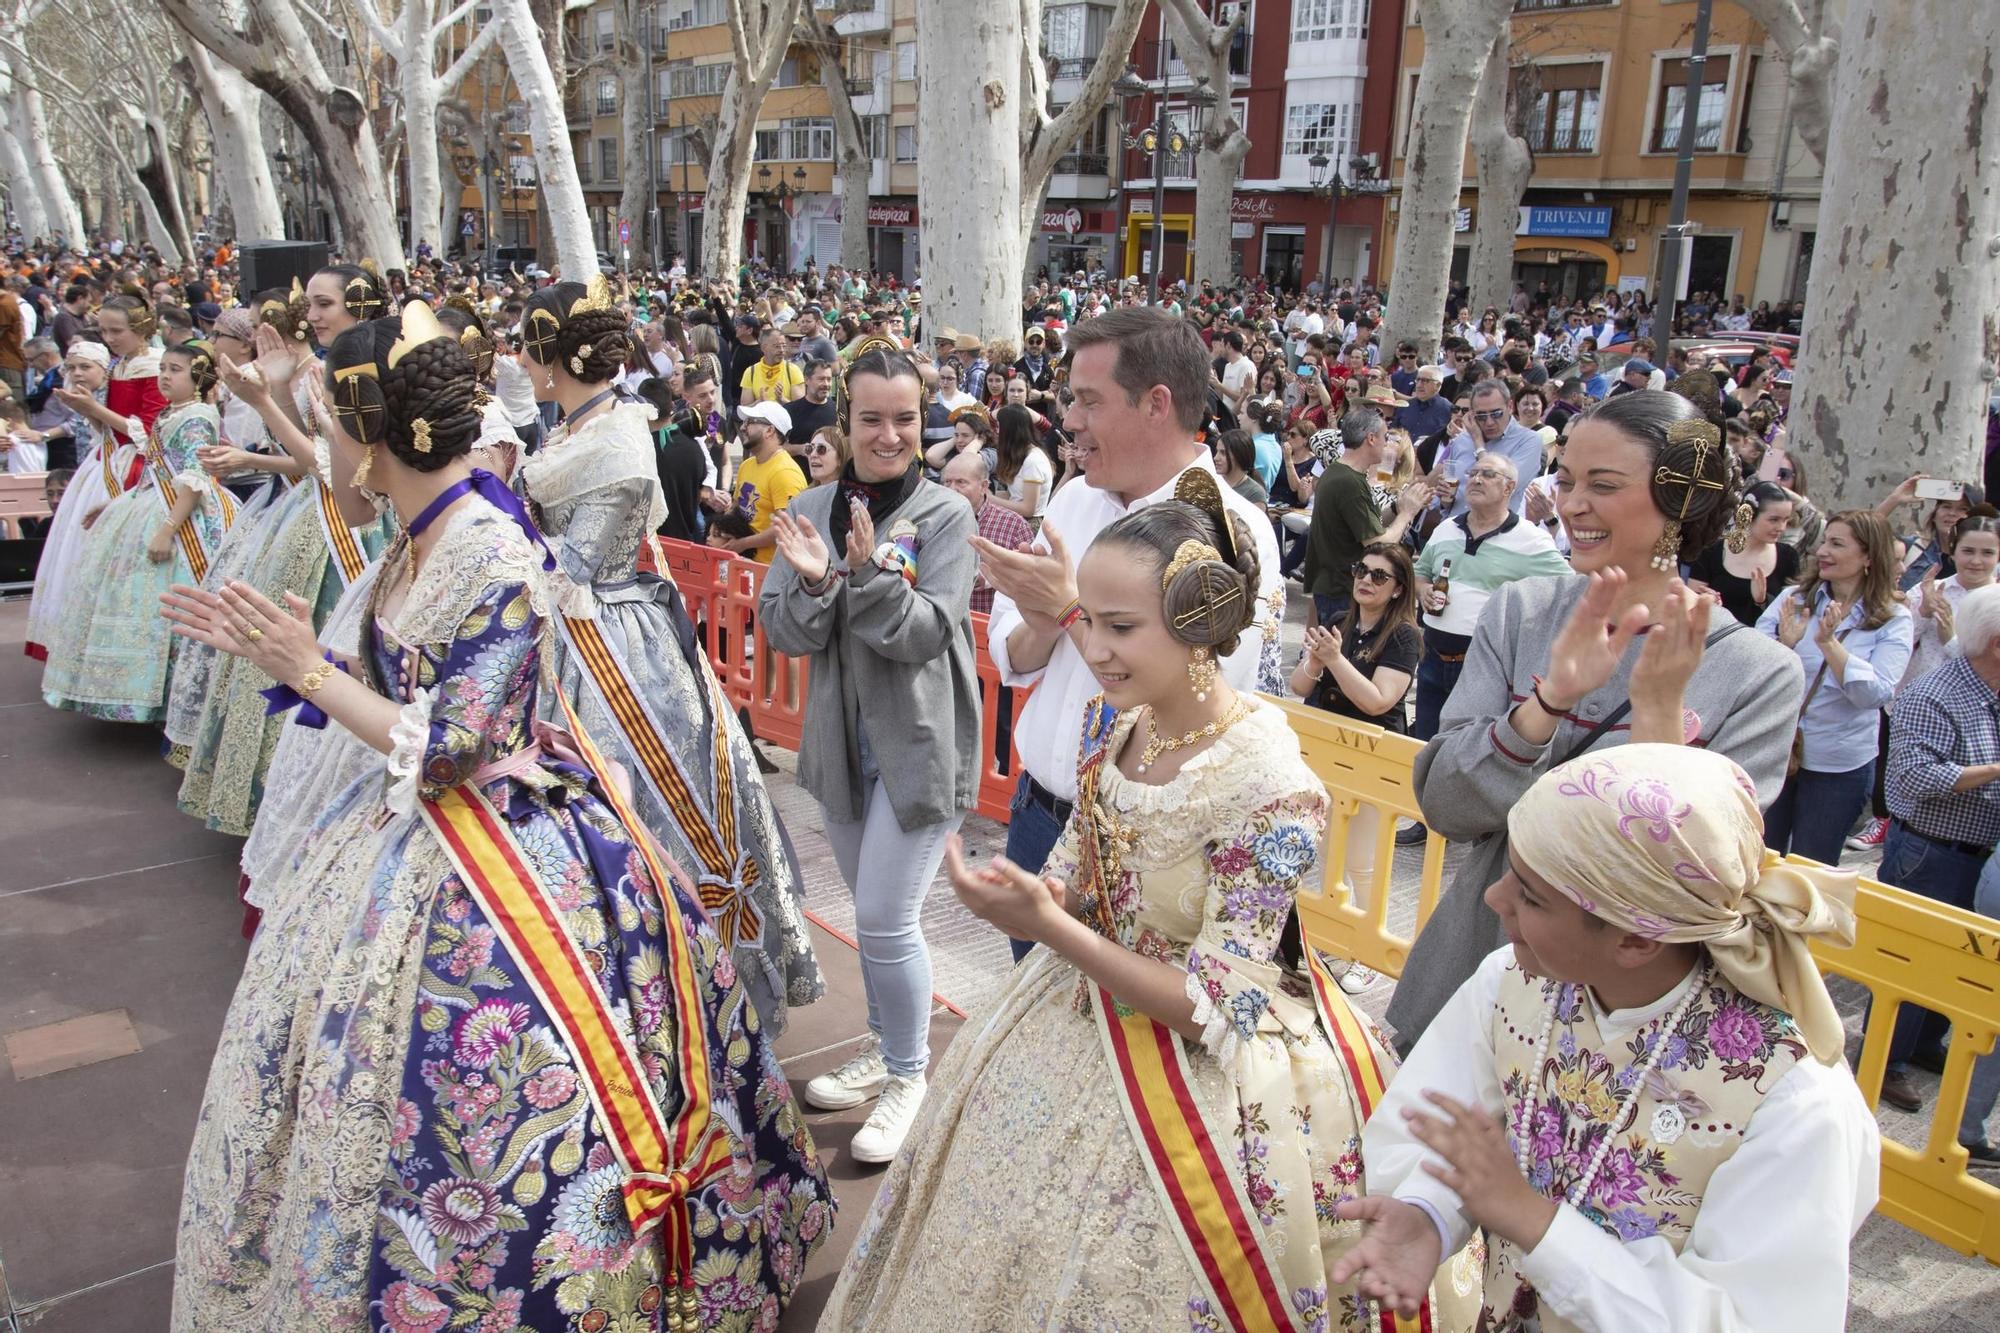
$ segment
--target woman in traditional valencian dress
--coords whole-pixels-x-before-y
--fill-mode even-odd
[[[47,644],[53,640],[70,579],[87,534],[86,517],[92,525],[106,504],[122,489],[137,447],[120,443],[99,423],[80,409],[85,402],[99,404],[106,390],[112,357],[106,345],[79,339],[72,342],[63,365],[65,384],[54,392],[72,413],[65,427],[71,434],[80,463],[54,518],[37,567],[24,646],[26,655],[46,662]]]
[[[418,304],[341,336],[328,359],[337,448],[362,484],[386,495],[405,528],[383,563],[357,663],[325,661],[300,598],[283,611],[241,582],[216,595],[178,587],[167,611],[182,630],[249,659],[379,752],[376,768],[334,799],[273,897],[223,1029],[188,1164],[178,1243],[174,1329],[774,1329],[834,1208],[807,1131],[757,1019],[691,888],[643,837],[593,744],[534,724],[551,598],[543,546],[506,489],[466,459],[480,427],[475,383],[458,343]]]
[[[989,1011],[971,1019],[943,1058],[922,1115],[887,1178],[832,1296],[822,1329],[930,1330],[948,1310],[956,1326],[980,1331],[1025,1328],[1373,1330],[1386,1326],[1352,1291],[1328,1287],[1328,1264],[1355,1235],[1331,1216],[1335,1202],[1363,1194],[1360,1129],[1391,1070],[1387,1056],[1313,954],[1303,974],[1285,965],[1283,940],[1295,897],[1315,870],[1329,805],[1280,709],[1234,691],[1212,668],[1256,617],[1257,560],[1249,531],[1228,518],[1210,472],[1182,478],[1193,504],[1165,501],[1130,514],[1101,533],[1078,570],[1088,663],[1105,691],[1087,710],[1077,807],[1040,880],[1005,861],[969,870],[952,843],[949,874],[968,907],[1012,936],[1038,942]],[[1439,1271],[1427,1328],[1465,1330],[1478,1271],[1464,1255]]]
[[[112,721],[151,723],[163,720],[174,639],[158,615],[158,599],[172,584],[198,577],[215,550],[233,506],[199,466],[198,452],[218,439],[219,417],[206,398],[216,382],[213,354],[206,344],[188,343],[170,349],[159,357],[158,383],[168,406],[154,421],[140,449],[146,466],[136,481],[105,507],[87,532],[50,647],[41,689],[46,703]]]
[[[1479,1227],[1488,1239],[1481,1328],[1501,1333],[1746,1333],[1750,1330],[1835,1330],[1846,1326],[1849,1244],[1877,1201],[1880,1132],[1843,1058],[1845,1031],[1812,955],[1812,943],[1853,944],[1855,874],[1766,855],[1756,792],[1743,768],[1711,749],[1643,742],[1588,754],[1546,772],[1514,805],[1507,868],[1485,894],[1512,942],[1491,954],[1428,1027],[1364,1134],[1364,1156],[1373,1196],[1342,1205],[1341,1216],[1367,1220],[1369,1232],[1335,1270],[1356,1269],[1366,1289],[1408,1312],[1434,1255]]]
[[[532,376],[537,400],[558,402],[565,419],[520,466],[515,480],[556,549],[559,571],[567,582],[554,659],[556,678],[606,752],[630,772],[640,815],[670,853],[699,883],[701,894],[769,1031],[783,1031],[788,1005],[811,1003],[824,989],[803,916],[802,889],[750,749],[697,640],[675,586],[637,568],[639,550],[664,520],[665,506],[649,429],[650,407],[618,400],[613,386],[634,333],[600,277],[589,285],[557,282],[529,299],[522,323],[523,368]],[[541,700],[545,717],[553,718],[554,692]]]
[[[308,349],[308,339],[321,350],[358,321],[386,313],[388,303],[372,273],[343,264],[318,271],[302,289],[303,323],[267,317],[257,331],[258,360],[247,374],[227,360],[221,366],[230,390],[259,411],[272,437],[309,475],[279,500],[260,546],[243,551],[243,577],[267,597],[294,592],[310,604],[315,624],[323,623],[337,599],[387,541],[394,525],[355,495],[321,439],[318,362]],[[179,799],[180,809],[219,831],[241,836],[249,834],[263,796],[264,778],[285,719],[269,712],[262,692],[273,684],[263,672],[245,661],[229,658],[216,663],[202,716],[191,739]]]

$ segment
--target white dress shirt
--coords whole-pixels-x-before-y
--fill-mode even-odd
[[[1060,800],[1075,800],[1076,772],[1084,707],[1102,689],[1067,633],[1057,639],[1047,665],[1037,670],[1015,671],[1008,656],[1007,639],[1024,619],[1009,596],[997,592],[990,615],[988,647],[1004,685],[1037,687],[1013,722],[1013,743],[1018,760],[1034,780]],[[1256,691],[1265,637],[1279,635],[1281,614],[1272,614],[1273,599],[1284,596],[1275,532],[1267,514],[1224,483],[1217,482],[1226,508],[1243,522],[1255,541],[1260,567],[1257,621],[1242,635],[1236,652],[1221,661],[1221,672],[1234,689],[1248,693]],[[1056,492],[1043,516],[1044,528],[1054,526],[1076,564],[1098,535],[1127,512],[1172,498],[1179,471],[1171,481],[1128,506],[1111,493],[1077,479]],[[1200,449],[1189,465],[1213,472],[1212,456]],[[1038,534],[1035,547],[1047,551],[1047,542]]]
[[[1550,1310],[1588,1333],[1746,1333],[1750,1330],[1839,1330],[1846,1324],[1850,1240],[1875,1206],[1879,1185],[1879,1130],[1845,1064],[1829,1067],[1807,1055],[1776,1083],[1751,1117],[1740,1146],[1710,1177],[1689,1235],[1678,1255],[1660,1236],[1622,1243],[1566,1203],[1520,1269]],[[1410,1134],[1402,1116],[1407,1108],[1434,1112],[1422,1093],[1434,1089],[1503,1120],[1515,1112],[1498,1085],[1491,1032],[1510,945],[1493,952],[1435,1019],[1395,1077],[1363,1131],[1363,1155],[1371,1191],[1426,1205],[1444,1224],[1447,1254],[1464,1244],[1473,1230],[1452,1190],[1420,1168],[1433,1154]],[[1607,1013],[1590,1001],[1607,1052],[1677,1005],[1694,978],[1690,977],[1651,1005]]]

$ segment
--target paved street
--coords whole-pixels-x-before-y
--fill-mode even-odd
[[[0,756],[15,779],[0,797],[0,1244],[0,1333],[152,1333],[165,1328],[181,1167],[217,1030],[244,953],[234,892],[236,842],[201,830],[173,809],[176,775],[161,762],[150,730],[101,724],[43,708],[36,693],[38,669],[18,653],[24,603],[0,605]],[[1856,1242],[1853,1329],[1916,1333],[2000,1330],[2000,1274],[1878,1218]],[[772,789],[804,860],[819,952],[831,982],[827,1000],[797,1014],[779,1049],[795,1085],[845,1058],[862,1022],[858,965],[843,936],[852,919],[811,801],[781,774]],[[939,891],[926,912],[942,999],[972,1008],[1005,976],[1006,946]],[[786,1328],[810,1329],[880,1176],[851,1169],[842,1150],[861,1116],[812,1116],[843,1207],[833,1245],[819,1253]],[[942,1048],[961,1021],[942,1003],[935,1017],[933,1047]],[[967,837],[978,852],[999,846],[1000,829],[974,820]],[[1888,1132],[1914,1139],[1914,1120],[1888,1116]],[[1390,990],[1382,983],[1363,1002],[1379,1013]]]

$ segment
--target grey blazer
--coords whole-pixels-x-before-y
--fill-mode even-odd
[[[1587,589],[1584,575],[1532,577],[1502,587],[1483,609],[1459,679],[1442,710],[1439,731],[1417,758],[1414,779],[1427,824],[1448,839],[1475,843],[1415,944],[1386,1015],[1401,1048],[1407,1049],[1487,955],[1506,941],[1498,919],[1483,901],[1484,890],[1505,872],[1508,813],[1534,782],[1583,743],[1591,728],[1628,700],[1630,675],[1643,645],[1635,642],[1608,682],[1579,702],[1572,719],[1561,722],[1550,742],[1539,747],[1523,739],[1510,723],[1511,712],[1548,668],[1551,645]],[[1782,788],[1804,688],[1798,657],[1759,633],[1736,630],[1710,645],[1686,689],[1685,705],[1700,717],[1699,745],[1726,755],[1747,771],[1766,808]],[[1596,737],[1591,752],[1626,743],[1629,727],[1621,720]]]
[[[976,800],[981,752],[980,701],[969,603],[978,558],[969,544],[977,523],[965,498],[940,485],[921,480],[906,501],[877,526],[877,542],[887,541],[891,527],[905,519],[917,525],[916,582],[869,564],[816,597],[806,592],[788,561],[776,557],[761,587],[758,615],[767,640],[776,652],[811,658],[799,781],[837,822],[861,820],[866,800],[860,740],[862,729],[902,830],[911,831],[966,811]],[[826,536],[839,487],[825,484],[796,496],[790,510]],[[844,551],[832,557],[844,569]]]

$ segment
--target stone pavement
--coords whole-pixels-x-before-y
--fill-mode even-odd
[[[0,1333],[156,1333],[166,1327],[181,1170],[211,1052],[245,950],[234,893],[237,842],[203,830],[173,809],[177,775],[161,762],[151,730],[102,724],[46,709],[37,698],[38,668],[18,654],[25,603],[0,604],[0,761],[18,780],[0,791],[0,1247]],[[1872,1219],[1855,1244],[1853,1329],[1916,1333],[2000,1332],[2000,1274],[1881,1219]],[[795,1086],[848,1057],[864,1023],[858,963],[848,944],[852,915],[810,799],[782,773],[770,785],[803,860],[829,996],[795,1016],[778,1049]],[[1005,979],[1007,948],[938,886],[923,916],[937,962],[933,1051],[949,1042],[962,1018]],[[861,1114],[810,1116],[842,1207],[833,1241],[816,1256],[785,1329],[810,1330],[881,1176],[854,1168],[843,1152]],[[1003,830],[974,818],[965,836],[980,854],[1000,847]],[[1888,1114],[1886,1132],[1912,1138],[1915,1120]],[[1362,998],[1378,1014],[1390,992],[1384,981]],[[1414,875],[1414,856],[1399,857],[1399,882]]]

